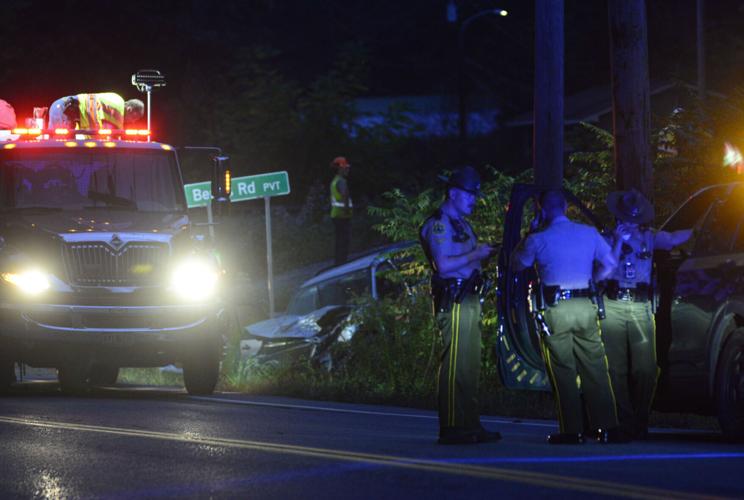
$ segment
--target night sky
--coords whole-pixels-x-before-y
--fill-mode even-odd
[[[360,62],[358,96],[454,94],[456,90],[457,26],[446,21],[446,0],[248,0],[244,1],[170,0],[146,1],[2,0],[2,47],[0,54],[0,97],[14,104],[19,117],[29,116],[31,107],[47,105],[60,96],[89,91],[117,91],[127,99],[138,95],[129,82],[132,73],[142,68],[160,69],[168,79],[168,87],[154,95],[157,128],[168,141],[178,144],[201,137],[183,118],[173,119],[176,112],[198,115],[221,99],[229,104],[228,86],[215,83],[232,77],[248,51],[262,50],[264,65],[301,88],[312,85],[344,56]],[[465,52],[469,91],[514,114],[531,110],[533,79],[534,1],[528,0],[458,0],[460,20],[494,6],[510,11],[507,17],[485,16],[472,23],[465,34]],[[565,0],[565,86],[567,95],[597,85],[609,85],[610,73],[606,2],[601,0]],[[695,0],[647,0],[650,68],[651,79],[679,78],[695,83]],[[706,36],[709,86],[723,93],[731,92],[739,84],[744,68],[744,1],[707,0]],[[222,117],[204,119],[203,128],[214,131]],[[244,110],[221,106],[239,120]]]
[[[261,45],[278,50],[273,64],[288,77],[304,82],[329,69],[338,52],[355,45],[369,56],[370,66],[366,82],[370,95],[421,94],[444,92],[452,85],[457,44],[455,26],[446,22],[446,0],[314,0],[248,0],[244,1],[166,0],[151,1],[3,0],[3,50],[0,56],[0,96],[23,103],[34,96],[49,98],[87,88],[113,88],[130,94],[129,75],[137,68],[160,68],[176,86],[191,67],[205,79],[232,63],[240,47]],[[475,85],[501,91],[503,101],[529,100],[532,70],[533,2],[528,0],[459,0],[461,19],[486,8],[499,7],[509,9],[509,17],[486,16],[473,23],[466,34],[466,54]],[[609,49],[606,1],[565,1],[566,62],[566,92],[571,92],[609,80]],[[647,2],[652,77],[663,78],[674,75],[694,80],[695,50],[695,0],[651,0]],[[742,68],[725,68],[726,64],[740,62],[742,40],[738,32],[743,24],[742,1],[707,0],[710,78],[724,86],[736,83]]]

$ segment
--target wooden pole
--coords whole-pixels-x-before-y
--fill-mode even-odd
[[[610,30],[612,79],[615,176],[617,187],[622,190],[636,188],[646,196],[649,200],[653,202],[653,170],[650,147],[650,98],[648,64],[646,13],[645,0],[608,0]]]
[[[704,29],[705,23],[705,11],[704,0],[697,0],[696,11],[697,50],[697,82],[699,98],[700,100],[704,100],[706,95],[706,73],[705,69],[706,65],[705,50],[705,33]]]
[[[535,183],[545,188],[560,188],[563,180],[564,68],[564,0],[535,0],[535,72],[534,97],[533,162]]]

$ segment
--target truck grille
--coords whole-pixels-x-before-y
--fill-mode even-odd
[[[167,244],[152,242],[134,242],[126,244],[117,250],[102,242],[76,242],[63,245],[63,256],[68,275],[73,284],[84,286],[145,286],[159,284],[168,254],[168,248]]]

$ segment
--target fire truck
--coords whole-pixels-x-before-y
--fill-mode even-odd
[[[188,212],[176,148],[153,140],[149,129],[112,130],[108,129],[70,130],[38,127],[0,131],[0,391],[8,389],[15,378],[15,365],[56,368],[63,393],[81,394],[93,386],[114,384],[121,367],[153,367],[177,364],[182,367],[185,389],[191,394],[210,394],[218,381],[227,321],[222,286],[225,274],[216,255],[207,227],[195,223]],[[226,157],[218,157],[211,167],[216,178],[229,179]],[[217,194],[225,187],[213,181]]]

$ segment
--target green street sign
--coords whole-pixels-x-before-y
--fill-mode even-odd
[[[260,198],[286,195],[291,193],[287,171],[281,171],[235,178],[231,179],[231,202],[245,201]],[[184,187],[188,208],[207,206],[211,199],[211,181],[205,181],[184,185]]]
[[[267,197],[286,195],[290,193],[290,188],[288,174],[286,171],[280,171],[256,175],[233,178],[231,181],[231,201],[235,202]]]
[[[211,199],[211,182],[209,181],[187,184],[184,185],[184,189],[188,207],[192,208],[196,207],[207,206]]]

